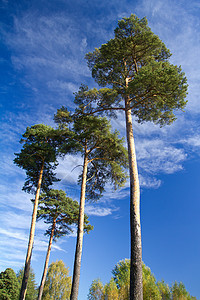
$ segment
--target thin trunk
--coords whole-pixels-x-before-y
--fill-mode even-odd
[[[29,275],[31,261],[31,257],[32,253],[34,239],[35,229],[36,220],[38,204],[39,197],[42,180],[43,173],[44,167],[44,160],[40,171],[40,173],[37,188],[35,198],[33,211],[32,216],[31,226],[30,230],[28,247],[27,252],[24,270],[24,273],[21,287],[19,300],[25,300]]]
[[[131,256],[130,279],[130,300],[142,300],[143,298],[142,270],[142,254],[141,237],[140,214],[140,192],[137,165],[134,140],[132,122],[131,108],[130,110],[128,95],[125,98],[125,102],[126,128],[127,139],[129,160],[130,184],[130,220],[131,242]]]
[[[72,286],[71,291],[70,300],[77,300],[78,298],[79,283],[80,277],[81,260],[82,252],[83,239],[84,227],[84,216],[85,200],[86,184],[87,174],[88,160],[87,153],[87,149],[85,149],[84,163],[83,168],[82,180],[81,189],[80,203],[79,210],[79,219],[77,233],[77,239],[75,257],[73,275]]]
[[[38,298],[36,299],[41,300],[42,298],[42,296],[45,282],[47,274],[48,266],[50,255],[51,248],[54,234],[56,224],[56,220],[54,220],[53,223],[50,237],[49,242],[48,248],[47,251],[45,263],[44,267],[43,274],[40,285],[39,289]]]

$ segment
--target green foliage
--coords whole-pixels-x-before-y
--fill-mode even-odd
[[[181,67],[174,66],[168,61],[171,54],[159,37],[152,32],[148,25],[147,18],[140,19],[133,14],[128,18],[124,18],[118,22],[118,26],[115,30],[115,37],[91,53],[86,55],[89,67],[92,71],[92,75],[100,86],[108,87],[108,90],[102,89],[97,93],[94,100],[99,108],[94,110],[107,111],[122,108],[120,100],[127,98],[129,103],[129,107],[137,118],[139,122],[152,121],[161,125],[169,124],[175,120],[175,116],[174,111],[184,108],[187,102],[185,99],[187,92],[187,81],[185,75],[181,70]],[[105,94],[108,94],[112,95],[110,100]]]
[[[62,260],[58,260],[60,261],[52,262],[48,269],[47,277],[45,282],[43,294],[42,299],[45,300],[57,300],[57,299],[61,300],[65,300],[69,299],[70,295],[71,287],[71,278],[69,275],[69,271]]]
[[[51,235],[52,227],[55,221],[54,237],[54,241],[55,240],[60,237],[73,232],[71,225],[77,225],[78,221],[79,211],[79,205],[77,201],[73,201],[71,198],[67,197],[65,192],[61,190],[50,189],[47,193],[42,193],[40,196],[39,201],[37,218],[38,220],[42,219],[46,220],[44,222],[50,225],[45,234],[47,235]],[[85,231],[89,233],[93,228],[89,223],[87,214],[85,216]]]
[[[143,263],[143,299],[146,300],[162,300],[162,298],[158,287],[156,283],[156,280],[154,276],[151,272],[150,268],[146,267]]]
[[[100,279],[96,279],[98,280],[94,280],[91,285],[90,290],[89,288],[88,300],[104,300],[104,288],[102,282],[101,283]]]
[[[175,300],[190,300],[191,298],[184,285],[182,282],[178,283],[179,282],[175,282],[171,288],[172,299]]]
[[[27,178],[26,178],[23,190],[34,193],[38,183],[39,174],[43,164],[44,164],[43,179],[41,188],[46,191],[53,182],[58,181],[53,171],[57,167],[58,146],[60,142],[61,136],[61,131],[53,129],[52,127],[42,124],[38,124],[27,128],[25,133],[24,133],[20,143],[24,143],[20,153],[15,153],[16,157],[14,160],[15,164],[26,171]]]
[[[25,299],[28,300],[36,300],[37,298],[37,285],[35,279],[35,274],[32,268],[30,268],[29,276],[28,281],[26,297]],[[24,268],[21,268],[17,273],[17,277],[19,284],[20,287],[22,282],[24,272]]]
[[[162,300],[170,300],[171,298],[171,294],[170,287],[162,280],[163,281],[158,281],[157,284],[158,287],[162,298]]]
[[[104,286],[100,280],[94,280],[91,285],[88,296],[89,300],[97,299],[122,300],[129,300],[130,278],[130,259],[125,259],[118,262],[112,271],[112,277],[109,283]],[[155,277],[149,268],[143,264],[143,269],[142,267],[143,275],[143,300],[189,300],[196,299],[196,297],[192,297],[187,291],[183,283],[179,283],[175,282],[171,288],[162,280],[157,282]]]
[[[68,153],[70,149],[74,149],[75,152],[81,152],[83,156],[87,155],[88,163],[86,197],[91,200],[96,200],[102,195],[106,183],[109,182],[113,184],[115,189],[122,186],[125,182],[127,177],[125,171],[128,161],[127,150],[123,147],[124,140],[119,137],[119,133],[116,131],[112,133],[110,124],[106,118],[97,117],[92,115],[85,115],[81,113],[70,116],[74,119],[71,125],[71,136],[67,133],[67,138],[60,149],[63,153]],[[68,118],[68,112],[64,107],[61,115],[61,109],[55,117],[58,123],[59,118],[59,126],[63,128],[67,118]],[[79,178],[79,184],[82,180],[82,173]]]
[[[109,283],[105,285],[104,290],[104,299],[109,300],[118,300],[119,298],[119,293],[121,294],[118,290],[117,286],[114,280],[114,278],[111,278],[111,279]]]
[[[15,273],[12,268],[7,268],[6,270],[0,273],[0,299],[3,300],[15,300],[18,298],[19,294],[19,286],[17,278]]]
[[[118,288],[119,289],[123,287],[123,286],[128,284],[129,286],[130,272],[130,260],[128,259],[124,259],[126,260],[122,260],[119,262],[117,264],[112,271],[113,277],[116,284]]]

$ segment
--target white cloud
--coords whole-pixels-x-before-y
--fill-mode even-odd
[[[88,74],[89,76],[89,71],[84,60],[85,49],[87,46],[87,41],[86,37],[81,37],[81,34],[76,25],[73,21],[65,16],[55,14],[50,17],[27,13],[18,18],[14,17],[14,33],[5,33],[5,38],[7,45],[11,48],[13,53],[12,58],[12,62],[17,69],[27,69],[29,78],[39,79],[42,80],[43,84],[53,81],[58,78],[61,77],[77,79]]]
[[[79,86],[78,85],[73,83],[74,82],[70,82],[62,80],[53,80],[55,81],[48,82],[48,87],[53,90],[59,90],[57,89],[66,91],[68,90],[72,93],[76,92],[79,88]]]
[[[66,182],[73,184],[77,184],[77,180],[79,175],[82,171],[83,159],[80,155],[66,155],[64,159],[59,159],[59,165],[56,171],[57,173],[58,178],[62,179],[65,183]]]
[[[102,217],[106,216],[111,215],[113,211],[116,211],[116,209],[112,209],[107,207],[101,207],[89,205],[87,205],[85,209],[86,214],[88,214],[90,216],[95,216]]]
[[[200,135],[198,134],[196,134],[192,136],[187,138],[188,139],[183,139],[179,142],[181,142],[190,146],[199,148],[200,146]]]
[[[155,189],[159,188],[161,184],[161,180],[157,179],[154,177],[145,176],[139,175],[139,180],[141,189],[142,188],[151,188]]]
[[[146,173],[153,173],[155,174],[160,172],[170,174],[182,169],[182,163],[186,158],[187,156],[183,149],[179,149],[167,144],[163,141],[158,139],[146,140],[148,139],[143,139],[136,144],[137,149],[137,156],[139,167],[143,169]]]

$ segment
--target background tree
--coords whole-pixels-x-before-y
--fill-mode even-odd
[[[47,192],[40,195],[39,202],[37,217],[38,220],[44,219],[44,223],[50,224],[49,227],[46,231],[45,235],[49,236],[49,242],[45,262],[44,269],[39,289],[38,300],[42,300],[42,295],[47,273],[48,266],[51,248],[53,240],[55,241],[59,238],[73,232],[72,226],[77,225],[78,221],[79,209],[79,205],[77,201],[73,201],[71,198],[67,197],[65,192],[61,190],[56,190],[52,189]],[[84,228],[87,233],[92,229],[93,229],[91,225],[88,225],[89,221],[87,215],[85,215],[84,224]]]
[[[171,288],[172,299],[175,300],[190,300],[191,298],[184,285],[182,282],[178,283],[179,282],[175,282]]]
[[[130,259],[125,259],[118,262],[112,271],[113,276],[108,284],[103,285],[100,279],[93,281],[89,290],[88,299],[111,299],[125,300],[129,299],[129,290],[126,288],[129,287],[130,279]],[[175,282],[171,288],[162,280],[157,282],[155,277],[149,268],[143,264],[143,299],[146,300],[197,300],[197,298],[190,295],[187,291],[183,283],[179,283]],[[108,297],[112,294],[111,298]]]
[[[122,110],[125,112],[126,126],[126,130],[129,158],[130,188],[130,208],[131,230],[131,261],[130,284],[130,299],[141,300],[143,296],[142,287],[142,259],[141,238],[140,215],[140,196],[138,174],[133,133],[132,118],[132,114],[136,117],[138,122],[151,121],[157,124],[163,125],[172,123],[175,119],[174,111],[185,108],[186,103],[185,99],[187,89],[186,78],[180,67],[175,66],[169,63],[170,52],[159,38],[151,30],[148,26],[146,17],[141,19],[132,14],[129,18],[124,18],[118,22],[118,25],[115,30],[115,37],[94,51],[86,55],[89,67],[92,71],[92,75],[98,84],[105,87],[98,92],[96,90],[88,91],[81,88],[77,97],[85,99],[85,106],[91,114],[91,94],[98,107],[94,106],[93,112],[97,111],[100,112],[105,111],[113,115],[115,111]],[[88,101],[88,93],[90,97]]]
[[[89,288],[88,300],[104,300],[104,288],[103,283],[99,280],[101,279],[96,279],[98,280],[94,280],[91,285],[90,290]]]
[[[130,262],[131,261],[128,259],[123,260],[119,261],[112,271],[113,277],[114,280],[119,290],[119,299],[128,300],[129,296],[130,284]]]
[[[35,198],[32,216],[27,253],[25,263],[24,274],[20,294],[20,300],[24,300],[25,298],[29,274],[33,244],[34,239],[35,227],[38,203],[40,189],[47,190],[52,183],[57,180],[53,171],[56,167],[57,163],[57,149],[59,138],[59,131],[52,128],[52,127],[41,124],[39,124],[31,127],[27,127],[26,131],[23,135],[23,137],[20,142],[23,143],[23,147],[20,153],[16,154],[16,158],[14,159],[14,163],[26,171],[26,175],[27,175],[23,189],[27,192],[31,192],[35,194]]]
[[[171,294],[170,287],[162,280],[163,281],[158,281],[157,284],[158,287],[162,298],[162,300],[170,300],[171,298]]]
[[[61,151],[69,152],[69,148],[74,149],[75,152],[79,151],[83,157],[83,170],[79,178],[79,182],[81,186],[78,227],[77,234],[77,240],[74,264],[73,278],[72,283],[71,300],[77,300],[78,296],[81,262],[84,225],[84,218],[85,198],[92,200],[98,200],[101,196],[104,190],[105,184],[109,182],[113,184],[115,188],[122,186],[126,180],[125,168],[127,167],[127,152],[123,145],[123,139],[118,138],[118,132],[111,133],[111,127],[106,118],[102,118],[91,115],[87,116],[82,114],[73,116],[69,120],[69,115],[66,108],[61,108],[55,117],[56,121],[62,129],[69,126],[68,123],[71,122],[71,136],[67,135],[66,143],[63,144]]]
[[[6,270],[0,273],[0,299],[3,300],[14,300],[18,299],[19,293],[19,284],[15,273],[12,268],[7,268]]]
[[[45,282],[43,294],[42,299],[45,300],[53,300],[57,299],[62,300],[68,300],[70,296],[71,284],[71,276],[69,276],[69,271],[62,260],[58,260],[60,261],[52,262],[50,265],[48,269],[47,277]]]
[[[114,278],[111,278],[110,282],[104,286],[104,299],[107,300],[114,300],[123,299],[119,297],[122,295],[121,294],[117,287],[116,282],[115,284]]]
[[[31,267],[30,269],[29,276],[28,280],[26,296],[25,295],[25,300],[36,300],[37,298],[38,290],[35,278],[35,274],[33,269]],[[20,288],[23,280],[24,268],[22,268],[16,273],[19,284]]]
[[[155,277],[152,273],[150,269],[151,268],[149,268],[143,264],[143,299],[146,300],[162,300],[162,297],[159,289],[156,283],[156,281]]]

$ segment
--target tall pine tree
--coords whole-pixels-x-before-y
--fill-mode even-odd
[[[76,226],[78,222],[79,206],[77,201],[74,201],[70,198],[66,196],[66,193],[62,190],[56,190],[52,189],[47,192],[40,195],[38,208],[37,219],[39,220],[43,219],[45,223],[49,224],[49,226],[45,233],[45,235],[49,236],[49,242],[45,261],[43,274],[40,285],[37,299],[40,300],[42,299],[43,290],[46,278],[51,248],[53,240],[55,241],[59,238],[68,234],[73,233],[73,225]],[[84,229],[88,234],[91,229],[93,229],[91,225],[89,225],[88,217],[89,216],[85,215],[84,220]]]
[[[39,124],[27,128],[21,140],[23,146],[20,153],[15,153],[16,157],[14,160],[15,164],[25,170],[27,176],[24,185],[23,190],[30,193],[31,192],[35,194],[35,198],[34,203],[28,244],[27,253],[25,262],[24,273],[20,294],[20,300],[24,300],[26,295],[27,286],[31,262],[31,258],[33,246],[36,220],[38,203],[39,196],[41,188],[44,191],[46,191],[52,183],[58,180],[55,176],[54,171],[57,165],[57,157],[58,153],[57,151],[59,140],[59,131],[52,128],[43,124]]]
[[[187,87],[186,78],[180,67],[172,65],[169,61],[171,54],[159,37],[152,32],[148,25],[146,17],[141,19],[132,14],[129,18],[124,18],[118,22],[118,25],[115,30],[115,36],[101,47],[86,55],[89,67],[92,71],[92,75],[98,84],[104,87],[98,91],[94,89],[90,91],[85,87],[81,87],[76,97],[84,100],[84,107],[90,115],[91,111],[100,113],[105,112],[111,115],[115,115],[116,111],[123,110],[125,114],[126,126],[126,131],[129,159],[130,189],[130,215],[131,237],[131,259],[130,282],[130,300],[141,300],[143,296],[142,287],[142,257],[141,236],[140,213],[140,194],[138,174],[134,140],[132,115],[135,116],[138,122],[151,121],[162,126],[166,124],[171,124],[176,118],[173,112],[184,108],[187,102],[185,99],[187,91]]]
[[[69,119],[69,114],[66,108],[63,107],[57,111],[55,118],[56,121],[62,129],[67,128],[71,122],[71,136],[67,133],[66,143],[64,143],[61,150],[64,151],[69,152],[69,148],[81,153],[83,157],[83,168],[79,180],[81,187],[79,217],[77,236],[77,240],[73,274],[72,289],[70,299],[73,300],[77,300],[78,296],[81,262],[83,238],[84,220],[85,198],[94,201],[99,199],[104,191],[105,184],[109,182],[113,184],[115,188],[122,186],[126,180],[125,168],[127,167],[127,152],[123,145],[123,139],[118,138],[118,132],[111,133],[111,127],[106,118],[102,118],[91,115],[87,116],[81,113],[78,115],[72,115]]]

